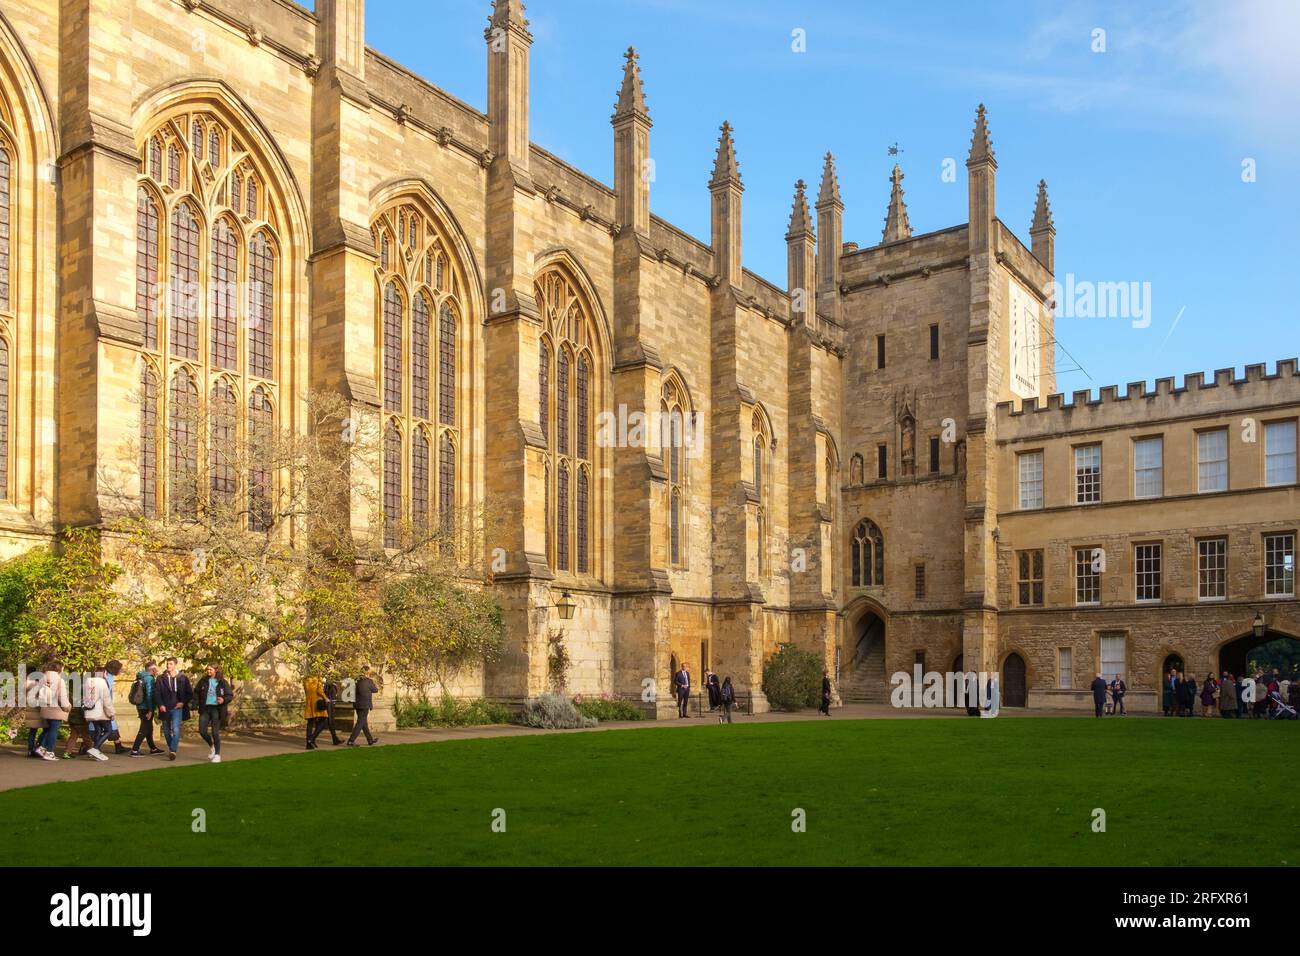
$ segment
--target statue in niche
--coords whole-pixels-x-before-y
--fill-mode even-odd
[[[902,473],[906,478],[915,475],[915,422],[911,415],[907,413],[901,422],[902,444]]]
[[[896,396],[895,403],[901,438],[901,474],[905,477],[914,476],[916,459],[915,390],[910,386],[904,386]]]

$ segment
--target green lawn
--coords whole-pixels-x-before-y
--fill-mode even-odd
[[[989,720],[877,720],[718,725],[474,740],[311,753],[157,770],[0,793],[0,816],[9,832],[49,865],[142,863],[138,847],[192,843],[190,862],[297,865],[666,864],[792,865],[849,864],[1293,865],[1300,861],[1300,802],[1294,778],[1297,724],[1211,720],[1033,718]],[[206,809],[207,833],[191,833],[192,809]],[[806,810],[807,832],[791,832],[793,809]],[[1106,833],[1091,831],[1093,808],[1106,810]],[[506,810],[506,833],[491,831],[493,809]]]

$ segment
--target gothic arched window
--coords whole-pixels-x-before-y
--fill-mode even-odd
[[[675,566],[686,565],[685,543],[685,511],[687,472],[687,422],[694,423],[684,386],[674,371],[661,388],[660,420],[661,452],[668,479],[668,535],[669,563]]]
[[[273,407],[266,389],[259,385],[250,397],[248,413],[249,457],[248,494],[249,530],[264,532],[271,528],[273,517],[271,511],[273,504],[271,497],[272,477],[270,458],[273,435]]]
[[[383,457],[383,476],[382,499],[384,522],[384,546],[390,548],[396,548],[400,542],[402,511],[402,438],[396,423],[390,419],[386,424],[384,430]]]
[[[147,362],[142,362],[141,375],[141,397],[142,407],[140,437],[140,478],[143,514],[147,517],[157,517],[159,513],[159,474],[158,451],[159,439],[158,430],[159,388],[157,376]]]
[[[137,195],[136,308],[146,360],[141,375],[140,477],[143,514],[193,517],[203,501],[231,504],[248,501],[246,524],[251,530],[270,531],[275,472],[270,461],[276,399],[275,348],[281,215],[268,190],[264,202],[249,202],[250,187],[267,181],[241,136],[210,108],[187,108],[160,119],[141,142]],[[200,458],[200,439],[207,445]]]
[[[235,449],[237,422],[235,396],[227,380],[219,379],[210,393],[209,423],[209,499],[213,505],[229,505],[236,491],[238,470],[235,458]]]
[[[9,453],[10,449],[10,397],[12,357],[8,332],[14,327],[8,324],[12,319],[11,273],[12,268],[13,166],[10,147],[4,139],[0,139],[0,315],[4,316],[5,323],[0,325],[5,334],[0,336],[0,499],[8,499],[10,495]]]
[[[411,451],[411,498],[412,522],[417,535],[427,532],[430,506],[430,475],[429,470],[430,446],[426,429],[418,426],[412,434]]]
[[[378,333],[381,341],[378,373],[383,385],[383,405],[387,423],[398,423],[409,444],[409,458],[399,458],[394,480],[385,482],[385,543],[392,548],[402,543],[401,527],[409,527],[416,545],[435,531],[442,536],[444,549],[454,540],[459,526],[456,517],[460,435],[465,426],[458,397],[461,299],[464,287],[459,268],[445,287],[435,280],[434,265],[450,255],[450,244],[442,225],[423,205],[405,197],[386,206],[371,225],[377,254]],[[397,497],[389,497],[390,484]],[[435,509],[439,520],[431,520]]]
[[[543,330],[539,346],[539,400],[538,419],[543,438],[548,561],[557,572],[598,575],[600,543],[597,533],[600,526],[592,511],[599,499],[599,474],[594,464],[593,410],[600,374],[599,345],[592,309],[569,275],[557,267],[545,271],[535,284],[535,295],[543,315]]]
[[[10,149],[4,141],[0,139],[0,311],[7,312],[11,309],[11,249],[13,212],[12,207],[12,165]]]
[[[7,498],[9,494],[9,439],[11,360],[9,340],[0,336],[0,498]]]
[[[227,219],[221,218],[213,231],[210,280],[209,285],[210,315],[210,361],[213,367],[228,370],[236,369],[238,341],[236,329],[238,304],[237,286],[238,270],[238,245],[235,233]]]
[[[856,527],[853,535],[851,559],[852,577],[852,586],[883,586],[884,559],[883,548],[883,537],[879,528],[870,520],[864,519]]]
[[[184,368],[179,368],[173,373],[168,393],[169,492],[170,512],[175,517],[192,518],[197,514],[198,495],[198,451],[199,401],[197,387],[189,371]]]
[[[768,526],[767,489],[769,482],[768,452],[771,440],[765,416],[761,409],[755,408],[751,424],[752,436],[752,478],[756,498],[757,562],[757,570],[761,574],[767,570]]]

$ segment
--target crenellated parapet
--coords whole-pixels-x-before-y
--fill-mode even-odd
[[[1075,390],[1067,400],[1064,393],[1049,394],[1041,405],[1035,397],[1019,403],[1001,402],[996,407],[999,440],[1012,441],[1106,428],[1145,425],[1164,420],[1218,416],[1243,412],[1258,407],[1300,403],[1300,375],[1295,358],[1277,361],[1274,373],[1268,375],[1266,363],[1247,365],[1239,377],[1234,369],[1218,369],[1209,378],[1202,372],[1186,373],[1181,386],[1175,386],[1175,376],[1158,378],[1151,389],[1146,381],[1129,383],[1122,394],[1118,385],[1103,386],[1095,395],[1091,389]]]

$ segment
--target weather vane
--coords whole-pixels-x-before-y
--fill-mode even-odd
[[[900,148],[896,141],[894,144],[888,147],[888,156],[896,156],[905,150]]]

